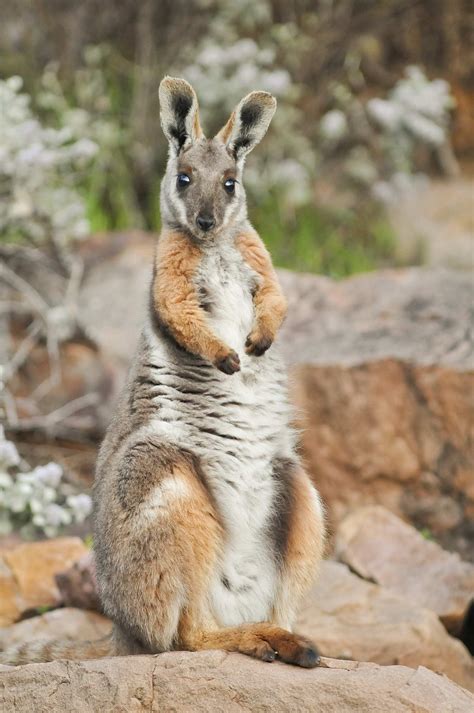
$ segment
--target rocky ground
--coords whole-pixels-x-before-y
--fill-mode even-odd
[[[321,669],[304,671],[277,663],[270,667],[242,656],[213,652],[195,654],[173,653],[159,656],[67,663],[32,664],[18,669],[0,666],[0,709],[7,711],[47,711],[113,711],[187,710],[312,711],[317,701],[323,711],[410,711],[436,713],[455,711],[470,713],[474,708],[474,660],[467,646],[474,650],[472,638],[462,644],[463,626],[469,618],[474,588],[474,567],[423,538],[416,530],[379,505],[356,510],[340,523],[336,539],[335,558],[324,562],[315,585],[301,607],[295,630],[313,638],[324,657]],[[95,586],[93,557],[79,539],[72,537],[2,549],[0,563],[0,650],[31,640],[65,638],[78,640],[99,638],[110,631],[111,623],[100,612]]]
[[[291,307],[279,341],[290,370],[292,396],[302,431],[302,452],[308,468],[327,505],[331,539],[319,579],[301,609],[296,629],[313,637],[326,658],[319,670],[303,671],[277,663],[270,666],[222,652],[168,654],[156,657],[34,665],[0,671],[0,709],[8,711],[295,710],[354,711],[435,712],[474,711],[474,563],[474,527],[473,396],[472,285],[469,273],[452,270],[412,268],[364,275],[339,282],[321,277],[280,272]],[[40,461],[53,454],[82,487],[90,485],[97,442],[107,422],[115,393],[122,383],[144,316],[154,236],[129,232],[104,241],[99,235],[82,246],[87,273],[79,307],[92,339],[63,346],[63,380],[42,406],[49,412],[86,392],[98,392],[98,403],[73,419],[65,418],[39,440],[24,432],[21,447]],[[35,638],[97,638],[110,629],[110,622],[99,613],[92,556],[77,537],[67,537],[43,543],[19,544],[13,538],[0,547],[0,648]],[[20,396],[44,375],[45,358],[40,346],[14,386]]]

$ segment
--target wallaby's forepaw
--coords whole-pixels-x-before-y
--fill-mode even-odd
[[[231,375],[239,371],[240,371],[240,360],[238,354],[234,350],[230,350],[225,356],[218,358],[215,362],[215,366],[221,371],[226,374]]]
[[[273,342],[272,336],[268,333],[266,333],[256,328],[247,337],[245,345],[245,350],[248,355],[261,356],[269,349]]]

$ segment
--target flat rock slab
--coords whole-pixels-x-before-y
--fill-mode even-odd
[[[172,711],[176,713],[248,712],[257,713],[293,712],[358,713],[471,713],[474,709],[474,696],[448,679],[421,667],[416,670],[401,666],[381,667],[371,664],[323,659],[322,666],[312,670],[304,670],[279,663],[267,664],[236,654],[212,651],[196,653],[174,653],[151,656],[124,657],[81,662],[60,661],[47,664],[34,664],[16,668],[0,667],[0,709],[6,713],[109,713],[127,713]]]
[[[6,626],[18,620],[25,611],[41,606],[58,606],[62,601],[54,578],[55,574],[71,567],[74,562],[84,556],[88,551],[83,542],[78,537],[65,537],[41,542],[25,543],[11,549],[0,550],[0,626]]]
[[[399,596],[380,586],[364,580],[352,573],[345,564],[326,560],[322,566],[318,581],[301,608],[295,630],[313,639],[324,656],[373,662],[383,665],[399,664],[415,668],[421,665],[448,676],[454,681],[474,693],[474,660],[461,642],[451,637],[433,612],[414,605],[409,597]]]
[[[88,611],[70,607],[53,610],[41,615],[29,618],[7,627],[0,629],[0,651],[25,642],[35,641],[39,639],[47,640],[60,639],[91,640],[100,639],[111,631],[111,623],[109,619],[96,612]]]
[[[474,565],[462,561],[458,555],[447,552],[434,542],[426,540],[418,531],[381,506],[368,506],[355,511],[346,517],[339,527],[336,538],[336,556],[360,576],[384,586],[402,596],[413,605],[430,609],[440,617],[448,630],[457,633],[474,598]]]
[[[289,363],[334,364],[349,366],[389,358],[425,365],[434,364],[465,370],[474,368],[474,339],[471,329],[473,313],[472,296],[472,280],[469,273],[446,269],[409,268],[397,270],[385,270],[359,275],[339,281],[324,277],[279,270],[279,276],[289,300],[289,316],[282,330],[282,347]]]

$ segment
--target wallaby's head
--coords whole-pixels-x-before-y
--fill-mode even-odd
[[[220,230],[246,217],[246,201],[242,178],[242,173],[245,157],[264,136],[276,108],[276,101],[272,95],[262,91],[251,92],[239,103],[227,122],[214,138],[208,140],[201,130],[197,97],[192,87],[183,79],[165,77],[160,84],[159,92],[162,128],[169,143],[169,158],[161,192],[161,204],[162,218],[165,223],[189,231],[197,240],[209,240],[216,236]]]

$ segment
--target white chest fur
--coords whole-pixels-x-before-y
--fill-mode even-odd
[[[208,304],[208,320],[211,324],[214,332],[219,337],[227,344],[242,355],[245,340],[251,329],[254,316],[251,288],[256,284],[257,276],[244,262],[236,247],[229,246],[224,250],[217,252],[210,252],[203,257],[196,279],[198,288],[203,296],[204,304]]]

